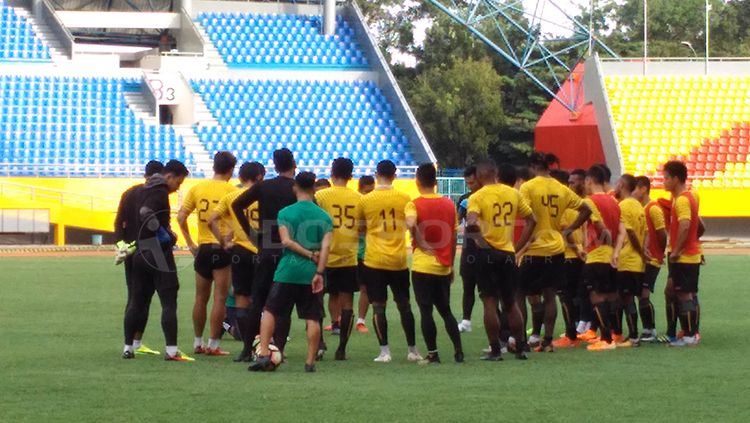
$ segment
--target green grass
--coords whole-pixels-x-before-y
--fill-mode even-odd
[[[166,363],[159,357],[140,357],[127,361],[121,359],[122,318],[125,296],[122,268],[114,268],[110,258],[0,258],[0,421],[123,421],[146,417],[152,421],[380,421],[505,421],[516,419],[550,421],[750,421],[746,392],[750,368],[740,335],[747,332],[747,301],[750,288],[742,272],[744,256],[711,256],[702,276],[701,291],[703,342],[699,348],[678,350],[651,345],[636,349],[593,354],[581,349],[534,355],[526,363],[507,358],[503,363],[478,362],[479,351],[486,345],[479,307],[474,310],[474,331],[463,336],[468,361],[462,365],[452,364],[449,344],[438,316],[440,346],[445,361],[441,366],[422,367],[405,362],[406,348],[395,307],[390,307],[390,338],[395,361],[386,365],[371,362],[378,349],[374,335],[353,334],[347,362],[334,362],[331,355],[318,365],[318,374],[303,374],[304,335],[301,323],[295,321],[288,350],[288,361],[275,373],[255,374],[228,358],[199,357],[195,363]],[[192,344],[192,271],[182,271],[179,302],[180,344],[187,351]],[[164,350],[159,321],[160,308],[155,300],[145,338],[147,345]],[[461,287],[458,281],[453,288],[454,312],[459,312]],[[657,295],[658,328],[664,328],[661,300]],[[239,343],[225,340],[224,347],[237,353]],[[328,336],[329,345],[336,345],[337,338]],[[657,289],[663,288],[663,273]],[[424,351],[420,333],[417,342]]]

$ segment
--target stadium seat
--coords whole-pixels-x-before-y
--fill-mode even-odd
[[[0,79],[0,146],[17,144],[17,148],[0,148],[0,163],[13,163],[12,172],[19,175],[29,173],[41,176],[85,176],[90,175],[123,176],[131,174],[134,167],[140,169],[146,159],[165,160],[182,157],[188,166],[195,161],[185,152],[182,139],[176,135],[171,127],[148,127],[134,116],[121,93],[140,90],[140,79],[82,78],[3,75]],[[88,124],[100,117],[102,125]],[[42,107],[46,104],[56,104],[56,107]],[[162,150],[161,144],[169,147]]]
[[[292,66],[340,68],[368,68],[368,62],[358,45],[353,28],[349,24],[342,16],[337,16],[336,33],[330,37],[321,33],[322,23],[321,16],[218,13],[199,13],[195,21],[203,27],[229,67],[277,67]]]
[[[659,167],[666,159],[685,159],[691,172],[706,173],[708,178],[697,184],[709,187],[737,187],[736,176],[726,170],[745,163],[750,125],[750,105],[746,100],[750,94],[750,76],[650,76],[605,76],[605,86],[609,97],[626,172],[643,173],[656,178],[657,185],[660,181]]]
[[[407,141],[394,119],[388,101],[372,81],[263,81],[239,80],[200,80],[190,81],[193,89],[200,94],[213,114],[220,117],[220,126],[210,128],[196,127],[196,131],[209,153],[226,148],[240,157],[252,157],[266,164],[273,150],[282,147],[289,147],[299,154],[301,168],[313,169],[320,166],[327,167],[331,159],[341,155],[349,156],[359,167],[384,159],[401,160],[401,166],[415,166]],[[344,115],[344,111],[357,108],[366,112]],[[220,101],[214,100],[218,92],[225,93]],[[386,133],[391,135],[371,135],[376,133]]]

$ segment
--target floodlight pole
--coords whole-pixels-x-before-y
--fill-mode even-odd
[[[643,73],[644,77],[647,73],[648,63],[648,0],[644,0],[644,8],[643,12],[644,18],[644,46],[643,67]]]
[[[709,0],[705,0],[705,62],[704,71],[705,75],[709,75],[709,51],[710,29],[709,24],[710,18],[710,14],[711,6]]]

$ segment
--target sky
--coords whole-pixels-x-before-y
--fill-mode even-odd
[[[581,5],[590,3],[590,0],[523,0],[524,8],[529,14],[529,19],[538,6],[541,11],[539,14],[543,19],[541,23],[542,32],[555,35],[568,35],[572,26],[570,22],[561,11],[552,4],[553,2],[567,13],[573,15],[577,13]],[[426,19],[415,21],[415,31],[414,35],[416,44],[421,46],[424,40],[426,29],[430,26],[431,22]],[[409,55],[397,53],[393,55],[394,62],[401,63],[411,67],[416,66],[416,61],[414,57]]]

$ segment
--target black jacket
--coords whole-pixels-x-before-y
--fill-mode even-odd
[[[160,239],[160,243],[163,248],[170,248],[174,246],[176,242],[176,236],[171,229],[171,211],[169,201],[169,193],[164,176],[160,174],[156,174],[149,178],[142,188],[136,191],[134,203],[137,216],[138,227],[137,238],[139,241],[156,237]]]

